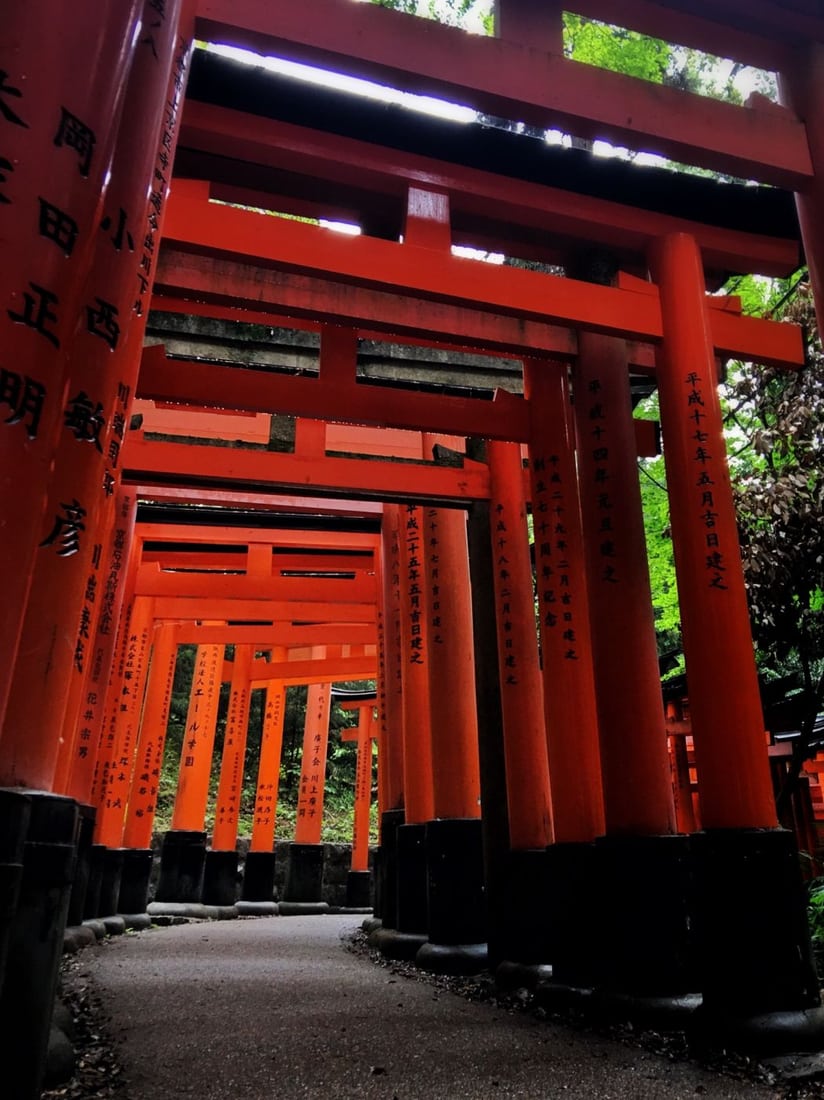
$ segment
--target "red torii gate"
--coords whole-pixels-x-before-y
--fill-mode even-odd
[[[631,2],[621,13],[631,27],[767,66],[782,75],[784,109],[714,103],[565,60],[560,49],[560,10],[548,9],[543,20],[517,0],[501,0],[496,38],[469,38],[450,28],[425,26],[397,13],[315,0],[297,10],[266,10],[253,0],[203,0],[191,7],[169,0],[151,49],[134,33],[139,4],[110,5],[92,21],[75,15],[43,20],[38,6],[15,4],[0,62],[5,73],[3,122],[10,170],[0,181],[14,262],[7,264],[4,346],[18,352],[14,364],[4,367],[2,401],[11,410],[3,429],[2,569],[15,582],[4,603],[0,648],[0,782],[53,791],[70,668],[86,655],[76,628],[90,579],[106,589],[101,622],[118,621],[122,548],[128,545],[134,495],[123,491],[88,508],[75,494],[66,507],[50,466],[60,456],[60,478],[75,468],[74,486],[96,484],[83,457],[95,458],[97,402],[106,421],[107,489],[117,488],[120,437],[133,385],[166,199],[191,35],[268,48],[440,94],[450,93],[487,112],[621,141],[795,190],[814,291],[822,294],[822,21],[808,11],[764,0],[754,12],[741,0],[728,0],[721,12],[705,3]],[[702,888],[699,900],[704,1010],[719,1025],[734,1015],[733,1042],[744,1042],[754,1018],[797,1043],[820,1045],[820,1009],[800,927],[803,898],[789,873],[793,854],[775,826],[762,759],[753,672],[715,397],[715,352],[800,366],[801,336],[713,310],[705,303],[700,247],[719,258],[739,254],[738,269],[789,270],[789,250],[721,233],[702,237],[643,212],[635,218],[589,203],[573,227],[572,252],[583,242],[616,244],[591,233],[596,221],[622,229],[621,247],[652,268],[659,291],[590,286],[522,271],[491,272],[424,245],[365,239],[347,251],[316,228],[282,222],[276,230],[245,211],[221,212],[183,194],[173,234],[264,262],[290,266],[280,307],[374,332],[387,297],[396,304],[385,331],[421,334],[423,309],[445,317],[427,298],[465,312],[471,337],[482,342],[485,326],[499,343],[525,320],[518,353],[577,359],[590,383],[601,382],[600,363],[621,366],[636,357],[613,345],[569,336],[570,328],[650,342],[655,350],[670,474],[679,579],[685,594],[685,634],[705,825],[714,826],[691,845]],[[11,1041],[26,1056],[34,1096],[53,983],[53,952],[22,937],[2,997],[15,997],[17,966],[45,992]],[[526,402],[463,410],[436,402],[409,401],[427,431],[462,431],[525,442]],[[68,395],[89,337],[107,347],[106,399],[88,394],[90,417],[74,436],[71,458],[56,449]],[[72,800],[9,793],[4,802],[24,835],[27,808],[36,803],[30,842],[71,846],[77,810]],[[54,556],[51,575],[59,577],[31,649],[19,645],[42,542],[78,551]],[[476,235],[505,244],[520,234],[482,212],[490,205],[488,181],[475,178]],[[343,401],[356,401],[350,332],[342,360],[330,360]],[[727,916],[744,893],[766,922],[730,929]],[[717,709],[719,667],[738,678],[721,686],[748,710],[746,718]],[[20,87],[20,69],[45,63],[53,77],[43,92]],[[124,114],[132,128],[118,133],[116,104],[126,81],[131,49],[139,52]],[[151,618],[129,592],[125,615],[136,638]],[[20,901],[18,928],[37,926],[38,898]],[[141,259],[137,286],[125,242],[131,223]],[[185,395],[191,403],[220,400],[206,370],[202,392]],[[99,672],[113,658],[104,636],[92,646]],[[107,226],[94,261],[91,244],[105,198]],[[16,694],[38,710],[22,724],[10,702]],[[368,419],[388,416],[386,402],[367,392]],[[611,14],[599,0],[576,0],[575,9],[596,15]],[[718,490],[690,484],[695,460]],[[69,82],[78,116],[67,119],[60,100]],[[717,512],[717,530],[703,531],[699,506]],[[763,960],[756,987],[747,971],[753,951]],[[431,189],[461,209],[454,185]],[[438,336],[452,339],[465,327],[442,323]],[[58,653],[42,643],[50,636],[69,640]],[[204,219],[200,237],[186,221],[191,213]],[[602,620],[600,651],[608,653],[609,632]],[[797,965],[785,974],[785,947]],[[45,588],[38,583],[29,622]],[[615,836],[612,851],[633,850]],[[67,584],[66,558],[78,575]],[[106,65],[90,63],[99,46]],[[124,663],[141,659],[126,646]],[[721,776],[741,777],[733,790]],[[689,422],[688,409],[708,419]],[[57,62],[72,57],[71,72]]]

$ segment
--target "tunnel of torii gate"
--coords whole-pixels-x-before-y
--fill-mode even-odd
[[[717,292],[731,273],[788,276],[805,258],[815,298],[824,294],[824,20],[802,1],[626,0],[624,26],[779,74],[780,105],[756,95],[739,107],[565,59],[560,4],[498,0],[491,38],[348,0],[262,5],[252,0],[101,0],[96,5],[10,0],[0,43],[0,444],[0,845],[0,1035],[27,1082],[20,1096],[38,1096],[64,928],[86,919],[146,911],[158,777],[177,646],[198,646],[172,826],[163,839],[157,902],[236,902],[238,807],[250,690],[266,688],[253,834],[239,901],[272,912],[280,744],[286,686],[310,684],[298,824],[281,905],[322,906],[321,814],[330,684],[375,678],[376,698],[356,698],[358,770],[350,903],[375,897],[372,937],[383,953],[449,972],[493,968],[501,982],[537,983],[556,1004],[654,1018],[752,1052],[822,1049],[824,1026],[793,836],[777,825],[716,385],[730,357],[791,371],[805,368],[801,330],[742,314],[740,300]],[[666,735],[637,474],[637,456],[654,453],[657,431],[632,419],[636,400],[658,390],[688,680],[697,792]],[[477,121],[453,121],[298,80],[192,44],[233,45],[469,106]],[[749,182],[724,182],[598,157],[515,132],[515,123],[613,142]],[[231,692],[213,832],[204,827],[220,683]],[[377,741],[380,842],[372,876],[364,847],[372,740]],[[565,7],[594,19],[615,15],[601,0],[576,0]],[[452,250],[456,244],[516,259],[499,266]],[[359,236],[335,234],[321,219],[357,225]]]

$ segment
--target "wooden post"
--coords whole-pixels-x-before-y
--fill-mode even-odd
[[[430,717],[432,740],[433,815],[437,818],[480,818],[480,790],[472,644],[472,631],[465,514],[462,510],[427,508],[423,510],[422,548],[424,553],[429,604],[429,661]]]
[[[372,757],[372,741],[376,736],[375,704],[372,700],[355,704],[342,704],[343,709],[358,709],[358,725],[355,730],[342,730],[341,741],[354,742],[356,747],[356,767],[351,866],[353,872],[368,872],[369,824],[371,797]]]
[[[524,361],[524,388],[530,404],[531,432],[529,459],[534,535],[536,582],[542,656],[543,694],[553,807],[554,838],[557,843],[588,843],[604,832],[604,816],[600,753],[583,533],[577,480],[574,438],[566,365],[557,361]]]
[[[120,629],[129,610],[134,573],[137,567],[134,533],[137,501],[133,490],[119,490],[116,498],[115,517],[101,571],[100,608],[88,667],[76,702],[70,697],[63,727],[63,743],[56,781],[56,788],[87,805],[91,801],[105,715],[106,698]]]
[[[694,743],[704,830],[694,840],[697,892],[695,919],[703,1000],[701,1021],[716,1043],[731,1041],[763,1052],[821,1048],[824,1038],[824,1017],[806,922],[806,896],[792,834],[778,828],[771,787],[768,757],[716,383],[714,348],[709,329],[701,255],[694,238],[677,232],[655,241],[650,262],[660,293],[664,337],[657,353],[659,394]],[[732,915],[739,898],[747,897],[749,918],[743,924]],[[751,959],[759,958],[757,973],[752,972]]]
[[[608,834],[663,835],[674,832],[675,825],[641,503],[625,346],[622,341],[584,332],[579,334],[579,358],[573,376],[582,508],[585,535],[593,653],[598,707],[606,828]],[[616,707],[616,699],[632,699],[632,707]]]
[[[658,354],[658,386],[665,451],[675,563],[678,582],[692,724],[704,828],[771,828],[777,824],[757,675],[716,382],[715,358],[705,303],[702,261],[694,240],[685,234],[673,234],[655,243],[653,265],[660,288],[665,337]]]
[[[490,441],[488,447],[491,488],[492,543],[498,635],[498,656],[503,714],[510,843],[513,849],[544,849],[552,840],[552,811],[541,677],[539,665],[521,450],[519,445]]]
[[[178,650],[175,624],[156,625],[146,697],[136,753],[136,758],[123,838],[124,847],[138,849],[150,848],[157,805],[157,799]]]
[[[282,681],[270,681],[265,684],[266,698],[263,720],[251,843],[245,862],[242,890],[242,900],[250,902],[272,904],[274,895],[275,865],[274,845],[286,694],[286,689]],[[276,648],[272,653],[272,660],[283,659],[286,652]]]
[[[399,505],[385,504],[382,518],[380,568],[382,598],[379,602],[380,688],[380,729],[378,765],[380,804],[382,812],[396,810],[404,805],[403,768],[403,707],[400,612],[400,576]]]
[[[400,515],[400,602],[404,748],[403,766],[406,824],[423,823],[434,816],[428,662],[429,656],[425,571],[425,548],[423,526],[423,511],[418,505],[408,504]]]
[[[173,0],[161,7],[144,0],[143,25],[146,32],[139,37],[125,98],[124,121],[117,143],[100,226],[95,235],[93,262],[85,282],[80,322],[67,344],[69,384],[33,577],[2,736],[21,765],[17,742],[24,742],[27,764],[15,778],[23,786],[50,787],[59,754],[57,731],[63,722],[72,676],[83,676],[97,601],[96,568],[106,531],[140,357],[144,318],[137,318],[133,308],[138,288],[135,249],[143,240],[148,196],[161,194],[155,175],[156,151],[169,98],[167,92],[176,49],[181,0]],[[64,518],[77,512],[76,528],[70,536]],[[136,341],[131,333],[133,320],[140,331]]]
[[[233,851],[236,846],[249,718],[251,665],[254,654],[253,646],[244,645],[235,647],[230,691],[212,838],[212,849],[219,851]]]
[[[204,829],[220,688],[224,647],[220,645],[197,646],[189,704],[181,752],[180,769],[171,829],[190,832],[200,832]]]
[[[331,694],[331,683],[309,684],[307,699],[304,735],[295,837],[295,844],[321,844],[321,835]]]
[[[101,755],[99,760],[98,809],[95,832],[95,841],[112,848],[121,846],[126,809],[134,764],[136,743],[147,679],[153,615],[153,600],[137,597],[129,621],[122,670],[118,669],[112,707],[107,719]]]
[[[266,685],[266,703],[264,712],[252,835],[250,848],[251,852],[272,852],[274,844],[286,695],[286,690],[282,681],[269,681]]]
[[[14,579],[5,592],[0,613],[0,729],[4,716],[43,522],[52,461],[65,407],[67,351],[83,299],[84,283],[95,245],[128,73],[136,45],[140,0],[108,0],[84,10],[12,0],[4,9],[0,65],[0,126],[3,136],[0,160],[0,222],[5,261],[0,274],[0,440],[0,510],[4,523],[0,552],[0,575]],[[69,497],[54,518],[46,537],[68,557],[84,532],[84,506],[76,497]]]

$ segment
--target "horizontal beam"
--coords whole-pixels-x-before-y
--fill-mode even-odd
[[[208,551],[169,551],[144,549],[141,559],[144,563],[158,563],[164,570],[193,570],[206,571],[245,570],[246,562],[244,554]],[[277,555],[272,562],[272,575],[281,575],[284,570],[316,573],[354,573],[374,571],[374,560],[371,554],[353,557],[331,554],[306,555],[292,554],[285,556]]]
[[[192,599],[240,599],[258,601],[264,604],[275,601],[288,602],[299,602],[305,605],[320,603],[325,605],[361,603],[373,603],[376,598],[375,575],[361,574],[352,581],[319,577],[265,577],[215,573],[211,574],[199,573],[163,572],[153,563],[138,568],[134,591],[135,595],[155,597],[168,596]]]
[[[178,180],[168,202],[163,238],[197,250],[251,258],[295,272],[329,277],[362,286],[448,302],[464,307],[568,325],[632,339],[661,339],[661,317],[657,300],[647,295],[516,268],[498,266],[422,247],[367,237],[348,237],[320,227],[210,202],[208,184]]]
[[[445,341],[455,346],[457,334],[465,350],[529,354],[544,353],[568,359],[577,354],[577,339],[570,330],[543,322],[468,309],[449,303],[432,301],[288,272],[267,270],[227,258],[187,254],[165,239],[158,263],[152,309],[221,317],[267,325],[288,319],[319,327],[321,317],[328,321],[357,326],[363,337],[428,338],[434,345]]]
[[[377,497],[385,501],[408,499],[461,503],[489,498],[489,472],[484,465],[467,461],[463,469],[414,463],[331,457],[315,458],[291,454],[147,441],[137,433],[130,433],[122,453],[124,481],[148,484],[154,479],[196,485],[224,484],[243,489],[269,487],[278,492],[295,491]]]
[[[663,330],[657,288],[648,286],[641,290],[603,286],[511,267],[498,266],[421,247],[365,237],[349,238],[323,228],[209,202],[208,185],[179,180],[167,206],[165,237],[189,248],[245,257],[306,274],[318,275],[369,287],[392,288],[396,294],[445,301],[479,310],[565,325],[633,340],[660,342]],[[799,366],[805,361],[801,330],[793,326],[710,310],[713,341],[718,317],[723,316],[722,348],[737,357],[775,366]]]
[[[309,660],[278,662],[269,662],[264,676],[262,669],[253,672],[250,682],[253,686],[260,686],[272,680],[281,682],[288,686],[318,683],[338,682],[354,680],[373,679],[377,676],[377,657],[373,655],[367,656],[330,658],[319,660]]]
[[[268,543],[277,548],[374,551],[379,543],[379,535],[370,533],[301,529],[268,529],[253,527],[219,527],[208,525],[169,523],[152,523],[140,522],[136,525],[135,537],[144,541],[179,543],[190,542],[194,544],[203,543],[247,546],[252,543]]]
[[[212,406],[229,405],[235,408],[390,428],[436,432],[505,440],[526,439],[529,430],[526,404],[520,401],[510,402],[502,408],[487,400],[433,394],[366,384],[329,382],[267,371],[234,368],[182,359],[168,360],[161,345],[144,349],[138,384],[139,396],[168,401],[191,401],[194,384],[197,405]]]
[[[225,42],[369,79],[407,91],[449,99],[488,114],[548,128],[560,128],[582,137],[605,139],[632,149],[659,153],[674,160],[797,190],[813,174],[803,125],[788,112],[750,110],[576,62],[534,48],[466,32],[371,5],[353,6],[349,0],[304,0],[300,5],[271,5],[268,0],[198,0],[197,36],[216,42]]]
[[[379,520],[383,510],[382,502],[375,501],[347,501],[334,498],[290,496],[233,491],[229,489],[215,489],[138,484],[133,487],[140,502],[173,505],[206,505],[233,510],[256,512],[343,516],[349,518],[366,518]]]
[[[288,172],[332,181],[334,185],[355,186],[377,196],[390,196],[403,203],[409,183],[447,194],[453,221],[462,215],[488,222],[528,228],[541,236],[556,234],[566,250],[575,239],[589,248],[595,243],[643,257],[652,239],[670,232],[688,232],[697,239],[705,264],[712,269],[786,276],[800,264],[798,242],[707,224],[409,153],[197,101],[186,101],[180,144],[227,158],[236,161],[267,165],[274,170],[288,165]]]
[[[153,611],[157,619],[185,622],[232,621],[252,622],[257,621],[283,621],[301,624],[324,623],[340,624],[349,623],[374,623],[375,617],[375,605],[362,603],[348,604],[327,604],[304,602],[299,603],[280,601],[267,602],[251,599],[232,599],[218,598],[192,599],[184,597],[163,596],[155,599]]]
[[[374,644],[377,636],[377,629],[375,624],[347,624],[342,626],[326,623],[308,626],[296,626],[290,623],[271,626],[197,626],[189,625],[177,628],[177,644],[252,645],[261,650],[277,646]]]

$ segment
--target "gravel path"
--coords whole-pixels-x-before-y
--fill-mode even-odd
[[[313,916],[196,923],[124,936],[83,952],[74,981],[88,982],[101,1002],[123,1074],[117,1096],[127,1100],[194,1097],[209,1100],[378,1097],[390,1100],[488,1100],[492,1098],[568,1098],[572,1100],[665,1100],[700,1096],[706,1100],[745,1097],[770,1100],[786,1095],[786,1089],[709,1072],[691,1064],[534,1017],[492,1002],[470,1001],[427,981],[408,978],[346,948],[357,925],[351,916]]]

